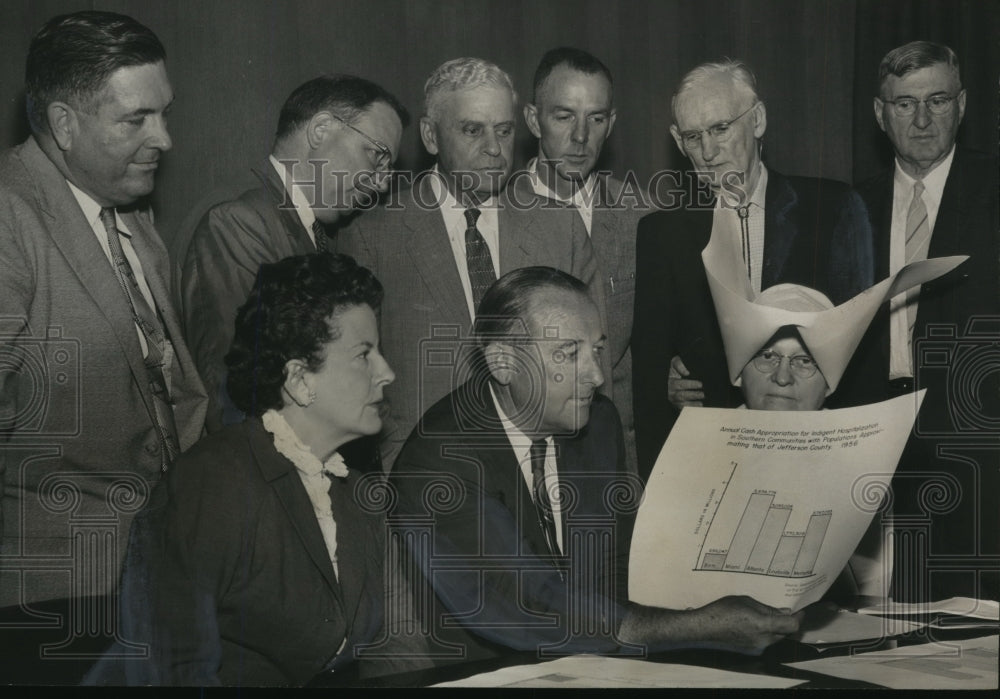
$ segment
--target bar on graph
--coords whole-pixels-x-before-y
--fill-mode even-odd
[[[750,555],[746,568],[747,572],[760,573],[766,573],[776,551],[793,508],[786,505],[779,505],[770,507],[756,543]]]
[[[743,571],[746,567],[749,558],[774,498],[774,492],[754,492],[750,498],[732,539],[724,567],[728,571]]]
[[[832,517],[832,512],[813,513],[807,526],[800,551],[793,567],[793,575],[798,576],[812,575],[827,530]]]
[[[768,572],[769,575],[791,576],[795,561],[801,548],[804,537],[803,535],[793,535],[785,534],[781,538]]]
[[[704,556],[701,568],[704,570],[723,570],[723,566],[726,558],[726,553],[706,553]]]

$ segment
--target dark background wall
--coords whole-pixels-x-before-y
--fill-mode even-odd
[[[980,150],[997,152],[998,74],[1000,67],[1000,4],[995,0],[674,0],[297,0],[213,0],[68,2],[64,0],[7,0],[0,8],[0,146],[16,144],[28,134],[23,114],[23,62],[32,33],[51,15],[83,9],[104,9],[130,14],[157,32],[167,49],[169,71],[177,98],[169,125],[175,146],[162,165],[154,200],[159,228],[166,241],[180,240],[205,207],[243,184],[248,168],[268,154],[280,104],[295,85],[326,71],[352,72],[379,82],[400,97],[416,117],[421,113],[423,81],[444,60],[468,54],[491,59],[511,73],[522,97],[530,99],[530,80],[542,52],[559,44],[586,48],[607,63],[616,78],[617,125],[601,165],[620,174],[630,168],[645,182],[656,170],[686,166],[668,133],[670,95],[677,80],[696,63],[725,56],[743,59],[756,71],[769,115],[764,157],[772,166],[789,174],[826,176],[850,182],[873,173],[890,159],[871,110],[878,61],[889,48],[919,38],[943,41],[959,52],[969,99],[959,142]],[[399,167],[418,169],[428,164],[415,127],[405,132]],[[531,136],[522,123],[518,138],[518,164],[532,155]]]

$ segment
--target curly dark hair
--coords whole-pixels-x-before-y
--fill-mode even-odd
[[[377,312],[383,296],[383,287],[372,273],[349,256],[324,252],[286,258],[276,263],[261,265],[249,297],[237,313],[233,343],[225,358],[228,369],[227,388],[233,403],[245,413],[260,416],[269,409],[280,409],[283,405],[281,390],[285,380],[285,364],[292,359],[302,359],[310,371],[318,371],[323,364],[323,346],[339,337],[341,331],[336,321],[338,313],[351,307],[366,304]]]

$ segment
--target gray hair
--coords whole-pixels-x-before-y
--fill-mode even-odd
[[[683,76],[671,100],[671,110],[676,121],[676,104],[680,95],[708,79],[720,75],[726,75],[730,77],[734,84],[742,86],[752,96],[755,101],[759,101],[756,78],[750,68],[745,63],[732,59],[726,58],[717,62],[708,62],[698,65]]]
[[[472,57],[464,57],[447,61],[437,68],[427,80],[424,87],[425,99],[425,115],[436,121],[440,115],[440,104],[447,93],[483,86],[488,86],[508,89],[512,94],[514,103],[517,104],[517,95],[510,76],[496,65],[486,60]]]
[[[952,68],[961,85],[959,61],[954,51],[948,46],[927,41],[913,41],[888,52],[882,60],[879,67],[879,91],[889,76],[902,77],[909,73],[923,68],[942,63]]]

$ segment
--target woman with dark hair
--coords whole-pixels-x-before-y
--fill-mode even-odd
[[[376,314],[383,293],[379,281],[350,257],[325,253],[290,258],[260,267],[253,291],[237,314],[235,338],[227,357],[229,395],[249,419],[204,439],[175,462],[131,542],[126,593],[153,605],[149,638],[156,671],[144,681],[164,684],[303,685],[320,673],[341,670],[354,659],[356,646],[379,640],[384,621],[386,547],[383,517],[377,500],[379,473],[362,477],[350,470],[336,451],[348,441],[380,431],[383,390],[395,377],[380,352]],[[137,583],[146,587],[136,597]]]

